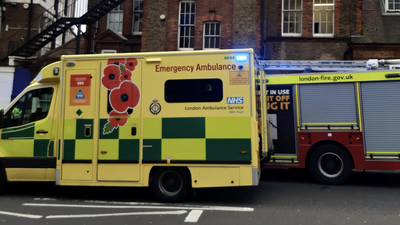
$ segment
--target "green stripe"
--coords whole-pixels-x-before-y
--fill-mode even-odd
[[[143,160],[161,160],[161,139],[144,139],[143,142]]]
[[[22,138],[33,139],[34,137],[34,132],[35,128],[33,126],[25,129],[20,130],[22,129],[11,131],[7,133],[2,132],[1,139],[7,139],[18,138]]]
[[[119,142],[119,155],[118,159],[121,160],[139,160],[139,139],[120,139]]]
[[[50,140],[49,139],[45,140],[47,139],[42,140],[38,139],[39,140],[34,140],[34,156],[43,156],[47,157],[47,150],[49,146],[50,142]],[[51,142],[52,144],[52,141]]]
[[[3,132],[8,132],[17,130],[26,128],[30,127],[34,127],[35,125],[35,123],[31,123],[31,124],[20,126],[16,128],[11,128],[3,129]]]
[[[234,161],[238,160],[239,161],[244,160],[242,161],[247,161],[251,160],[251,139],[206,139],[206,160],[230,161]],[[241,152],[245,151],[248,153],[242,154]]]
[[[99,126],[100,139],[118,139],[119,137],[119,130],[118,128],[113,130],[111,133],[103,135],[103,130],[105,126],[108,122],[108,119],[100,119],[100,128]]]
[[[75,140],[64,140],[64,155],[63,159],[66,160],[74,160],[75,158]]]
[[[163,118],[162,121],[162,138],[205,138],[205,119],[204,117],[200,117],[198,118]]]

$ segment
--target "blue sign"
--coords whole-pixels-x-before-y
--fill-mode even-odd
[[[227,104],[243,104],[243,97],[227,97]]]

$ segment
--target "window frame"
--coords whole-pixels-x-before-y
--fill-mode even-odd
[[[194,33],[196,17],[196,2],[193,0],[181,0],[183,1],[179,1],[179,8],[178,15],[179,13],[178,20],[178,31],[177,46],[177,50],[183,51],[187,51],[194,50],[194,42],[195,38]],[[195,9],[194,10],[194,18],[193,23],[192,23],[189,25],[186,24],[182,25],[181,22],[181,18],[182,14],[181,12],[183,3],[192,3]],[[189,27],[193,27],[193,34],[190,36],[182,36],[183,38],[188,37],[190,38],[188,39],[193,41],[193,48],[183,47],[181,49],[180,45],[181,33],[181,28],[182,26]],[[192,14],[192,12],[189,12],[189,14]],[[186,11],[185,14],[186,16]],[[189,45],[190,47],[190,44]]]
[[[6,118],[6,116],[11,115],[12,111],[17,105],[21,99],[25,97],[24,103],[23,103],[25,108],[23,112],[21,112],[22,116],[25,115],[26,108],[28,103],[27,102],[26,95],[36,90],[52,89],[53,90],[52,95],[50,99],[42,100],[43,101],[47,101],[50,103],[45,117],[25,123],[23,123],[23,119],[21,116],[22,123],[18,125],[14,125],[6,124],[6,121],[3,122],[3,127],[2,125],[1,129],[13,127],[23,126],[27,124],[34,123],[38,121],[42,120],[48,117],[52,111],[54,106],[53,101],[54,103],[55,96],[57,95],[55,85],[45,85],[43,86],[30,88],[24,92],[20,93],[7,107],[4,111],[4,118]],[[11,118],[8,118],[8,119],[10,123]]]
[[[217,21],[205,21],[203,24],[203,50],[217,50],[221,49],[221,22]],[[212,24],[219,25],[219,35],[213,34],[215,35],[208,34],[206,37],[206,24]],[[219,38],[218,45],[220,46],[217,48],[206,48],[205,46],[206,42],[206,38],[211,38],[211,37],[215,38]],[[215,41],[214,44],[216,43]],[[216,29],[215,30],[216,32]]]
[[[335,29],[335,0],[332,0],[332,3],[320,3],[320,5],[332,5],[332,10],[328,10],[332,12],[332,33],[315,33],[315,22],[316,24],[315,17],[315,11],[316,0],[313,0],[313,24],[312,22],[313,37],[329,38],[334,37]],[[327,22],[327,20],[323,21],[326,22]],[[318,21],[321,22],[322,20]],[[318,0],[318,1],[322,1],[320,0]],[[328,1],[330,0],[326,0]],[[326,11],[328,11],[327,9]]]
[[[385,8],[385,12],[390,13],[400,13],[400,8],[398,9],[390,9],[389,0],[384,0]],[[400,0],[392,0],[395,2],[392,4],[396,4],[397,3],[400,7]]]
[[[284,4],[285,0],[282,0],[282,9],[281,28],[281,35],[284,37],[301,37],[302,35],[302,29],[303,25],[302,21],[303,17],[303,0],[299,0],[301,1],[301,9],[293,9],[289,9],[285,10],[284,8]],[[300,20],[300,25],[299,32],[297,33],[288,33],[290,32],[285,33],[284,30],[284,25],[285,21],[284,20],[285,12],[290,12],[288,13],[295,12],[299,12],[301,13]],[[295,1],[296,6],[298,1],[294,0],[288,0],[289,2],[291,1]],[[290,23],[290,19],[286,22]],[[289,5],[290,7],[290,2]]]
[[[132,34],[135,35],[142,35],[142,31],[137,31],[135,29],[135,13],[141,13],[141,17],[139,21],[136,21],[137,22],[139,23],[139,27],[138,29],[140,30],[140,24],[144,23],[143,22],[143,10],[144,0],[132,0],[132,5],[133,9],[132,14]],[[141,6],[142,8],[138,10],[135,10],[135,2],[139,2],[139,7],[141,1]]]
[[[107,15],[107,29],[113,30],[113,31],[117,33],[122,34],[123,31],[123,3],[122,3],[115,8],[110,11]],[[117,23],[121,23],[121,31],[118,31],[111,29],[110,24],[110,18],[111,14],[115,14],[113,13],[120,13],[122,15],[121,17],[121,21]]]

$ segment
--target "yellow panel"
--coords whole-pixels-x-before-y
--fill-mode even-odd
[[[206,117],[206,138],[251,138],[251,121],[250,117]]]
[[[144,118],[143,121],[143,139],[161,139],[162,137],[162,122],[161,118]]]
[[[240,169],[240,185],[253,185],[252,169],[254,169],[250,166],[241,166]]]
[[[140,137],[140,118],[129,118],[125,126],[121,127],[119,127],[119,138],[122,139],[139,139]],[[132,127],[136,127],[136,134],[135,136],[131,135],[132,131]]]
[[[40,181],[45,180],[46,176],[46,169],[42,169],[24,168],[8,168],[6,169],[7,173],[7,177],[9,181],[20,181],[25,180],[36,181]]]
[[[137,164],[98,164],[98,180],[101,181],[138,181],[139,179],[140,166]]]
[[[74,163],[72,164],[63,164],[62,167],[62,175],[61,179],[64,180],[92,180],[92,164],[82,164]]]
[[[55,181],[56,173],[56,169],[51,169],[47,168],[46,171],[46,180],[53,181]]]
[[[93,157],[93,140],[89,139],[85,140],[86,139],[76,139],[75,142],[75,158],[76,160],[85,159],[90,159],[90,161]]]
[[[100,139],[99,142],[99,148],[98,159],[103,160],[117,160],[119,156],[119,140],[117,139]],[[106,153],[101,153],[102,151],[106,151]]]
[[[206,160],[206,152],[205,139],[162,139],[162,159],[170,158],[173,160]]]
[[[191,173],[192,181],[192,187],[215,187],[236,186],[240,185],[240,167],[189,167]]]
[[[1,140],[0,150],[4,155],[6,157],[33,157],[33,153],[34,141],[33,139],[25,140],[18,139],[10,140],[3,140],[5,139]]]
[[[35,123],[35,129],[34,138],[37,139],[51,139],[52,137],[52,126],[53,120],[51,119],[42,119],[44,120],[40,120],[36,122]],[[46,134],[37,134],[36,132],[40,130],[44,130],[49,132]]]
[[[76,137],[76,119],[65,119],[64,122],[64,139],[75,139]]]

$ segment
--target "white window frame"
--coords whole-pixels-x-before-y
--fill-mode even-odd
[[[133,5],[132,22],[132,34],[135,35],[142,35],[142,31],[140,29],[143,19],[143,10],[144,0],[132,0]],[[140,17],[139,21],[135,21],[135,14],[137,13],[141,14],[141,19]],[[135,5],[136,1],[138,3],[139,9],[135,9]],[[136,23],[137,24],[138,27],[135,27]],[[141,9],[140,7],[141,5]]]
[[[393,0],[393,3],[391,4],[388,2],[391,0],[384,0],[385,8],[385,12],[394,13],[400,13],[400,0]],[[394,6],[394,4],[398,4],[399,5],[399,9],[396,9],[390,7]]]
[[[207,21],[203,23],[203,49],[206,50],[217,50],[221,48],[221,23],[218,21]],[[206,38],[219,38],[218,45],[220,47],[216,48],[212,48],[208,47],[208,48],[205,47],[206,43]],[[214,34],[206,34],[206,25],[209,24],[211,28],[212,23],[213,24],[215,25],[214,28]],[[216,34],[217,30],[217,25],[219,25],[218,34]],[[215,44],[216,44],[215,40],[214,43]],[[210,27],[209,30],[211,31]]]
[[[287,1],[289,6],[290,6],[290,2],[294,1],[296,6],[298,6],[297,5],[297,0],[282,0],[282,14],[281,31],[282,36],[299,37],[303,36],[302,35],[302,29],[303,23],[302,25],[303,9],[303,0],[300,0],[301,8],[299,9],[297,9],[297,7],[294,8],[296,9],[286,9],[284,8],[285,4],[285,1]],[[300,25],[299,32],[293,33],[285,32],[284,29],[285,19],[284,21],[285,16],[285,12],[291,13],[295,13],[300,12],[301,16],[300,17]],[[291,20],[287,21],[289,27],[290,25],[290,21]],[[295,28],[296,26],[297,19],[294,23]],[[291,16],[287,17],[290,18],[290,17]]]
[[[330,37],[334,37],[335,21],[335,0],[313,0],[313,37],[324,37],[328,38]],[[332,6],[332,10],[325,10],[328,12],[332,12],[332,33],[315,33],[315,22],[316,24],[315,17],[316,12],[315,7],[316,5],[321,6]],[[322,1],[332,1],[332,3],[319,3]],[[327,22],[327,20],[323,21],[321,22]]]
[[[193,47],[186,47],[181,48],[180,46],[181,32],[181,27],[193,27],[193,31],[195,26],[195,20],[196,14],[194,10],[194,13],[190,12],[187,14],[194,14],[194,18],[192,22],[190,19],[190,24],[181,24],[181,8],[183,3],[192,3],[196,10],[196,6],[195,1],[191,0],[185,0],[179,2],[179,9],[178,28],[178,37],[177,44],[178,42],[177,49],[180,50],[194,50],[194,30],[191,35],[187,36],[184,34],[181,36],[184,38],[188,38],[193,41]],[[189,46],[190,46],[190,42],[189,41]],[[188,13],[184,13],[185,15]]]
[[[117,33],[122,34],[123,28],[123,3],[119,5],[108,13],[107,20],[107,28],[112,30]],[[113,14],[114,13],[119,13],[121,16],[121,22],[120,20],[121,26],[121,31],[117,31],[110,28],[110,18],[111,14]]]

